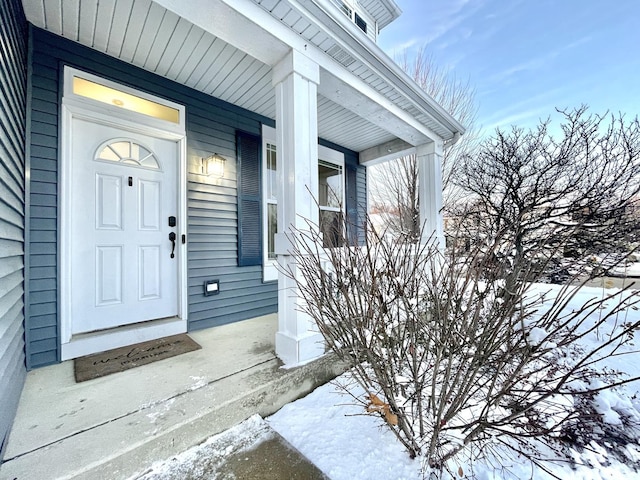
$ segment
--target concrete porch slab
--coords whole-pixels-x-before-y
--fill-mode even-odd
[[[344,369],[331,357],[325,357],[307,365],[291,369],[283,369],[274,352],[274,341],[277,323],[275,314],[189,334],[204,348],[120,373],[77,384],[73,377],[73,365],[70,361],[29,372],[0,472],[0,479],[12,479],[126,478],[158,461],[187,449],[255,414],[266,416],[339,374]]]

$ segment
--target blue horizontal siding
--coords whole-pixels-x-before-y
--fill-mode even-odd
[[[0,463],[3,456],[25,378],[24,301],[25,260],[24,255],[25,229],[25,151],[27,96],[27,48],[28,30],[20,0],[5,0],[0,5],[0,224]]]
[[[237,267],[236,129],[260,134],[262,122],[273,126],[273,121],[145,71],[32,26],[33,45],[30,138],[31,184],[30,205],[31,220],[29,254],[29,317],[27,324],[30,339],[27,349],[30,368],[59,362],[58,314],[58,234],[57,230],[59,117],[61,94],[61,68],[68,65],[186,106],[187,160],[195,166],[199,158],[217,153],[226,157],[225,178],[213,185],[205,176],[188,173],[187,204],[189,329],[194,330],[241,320],[277,311],[277,287],[272,283],[263,284],[261,268]],[[220,279],[221,294],[205,298],[202,285],[205,279]],[[250,296],[240,294],[252,291]]]

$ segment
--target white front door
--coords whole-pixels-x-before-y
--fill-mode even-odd
[[[71,269],[70,290],[71,335],[91,332],[178,315],[178,227],[178,198],[177,194],[178,146],[175,141],[158,138],[74,117],[71,125],[70,240]],[[176,240],[169,240],[172,232]]]

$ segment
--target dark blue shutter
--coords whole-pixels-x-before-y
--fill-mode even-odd
[[[243,132],[236,132],[238,171],[238,266],[262,265],[262,260],[261,181],[261,142],[260,137]]]
[[[361,226],[360,224],[361,220],[358,215],[357,181],[357,166],[351,165],[347,162],[345,172],[346,203],[345,207],[347,231],[347,238],[350,244],[358,244],[358,233]]]

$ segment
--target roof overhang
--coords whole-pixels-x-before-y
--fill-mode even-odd
[[[445,133],[445,141],[451,138],[457,133],[462,134],[466,131],[463,126],[431,97],[425,92],[376,44],[369,38],[361,34],[356,26],[352,23],[334,7],[330,0],[315,0],[304,2],[313,16],[323,23],[327,31],[334,32],[336,43],[365,66],[376,74],[377,79],[387,83],[394,88],[424,113],[432,117],[450,132],[450,136]]]
[[[82,0],[82,12],[76,0],[59,0],[55,2],[23,0],[27,19],[37,26],[234,104],[271,118],[275,118],[275,95],[271,80],[273,67],[292,49],[300,51],[320,66],[320,83],[318,89],[318,126],[320,137],[360,152],[376,152],[376,148],[397,140],[413,146],[440,140],[449,140],[464,132],[464,128],[427,95],[371,40],[367,37],[329,0],[255,0],[114,0],[107,9],[97,0]],[[396,4],[391,0],[371,0],[383,3],[391,8]],[[122,18],[137,18],[141,20],[124,22]],[[159,30],[167,31],[167,35],[156,35]]]
[[[378,29],[380,30],[385,27],[401,15],[402,11],[394,0],[358,0],[358,3],[362,5],[368,12],[375,12],[374,16],[378,24]]]

